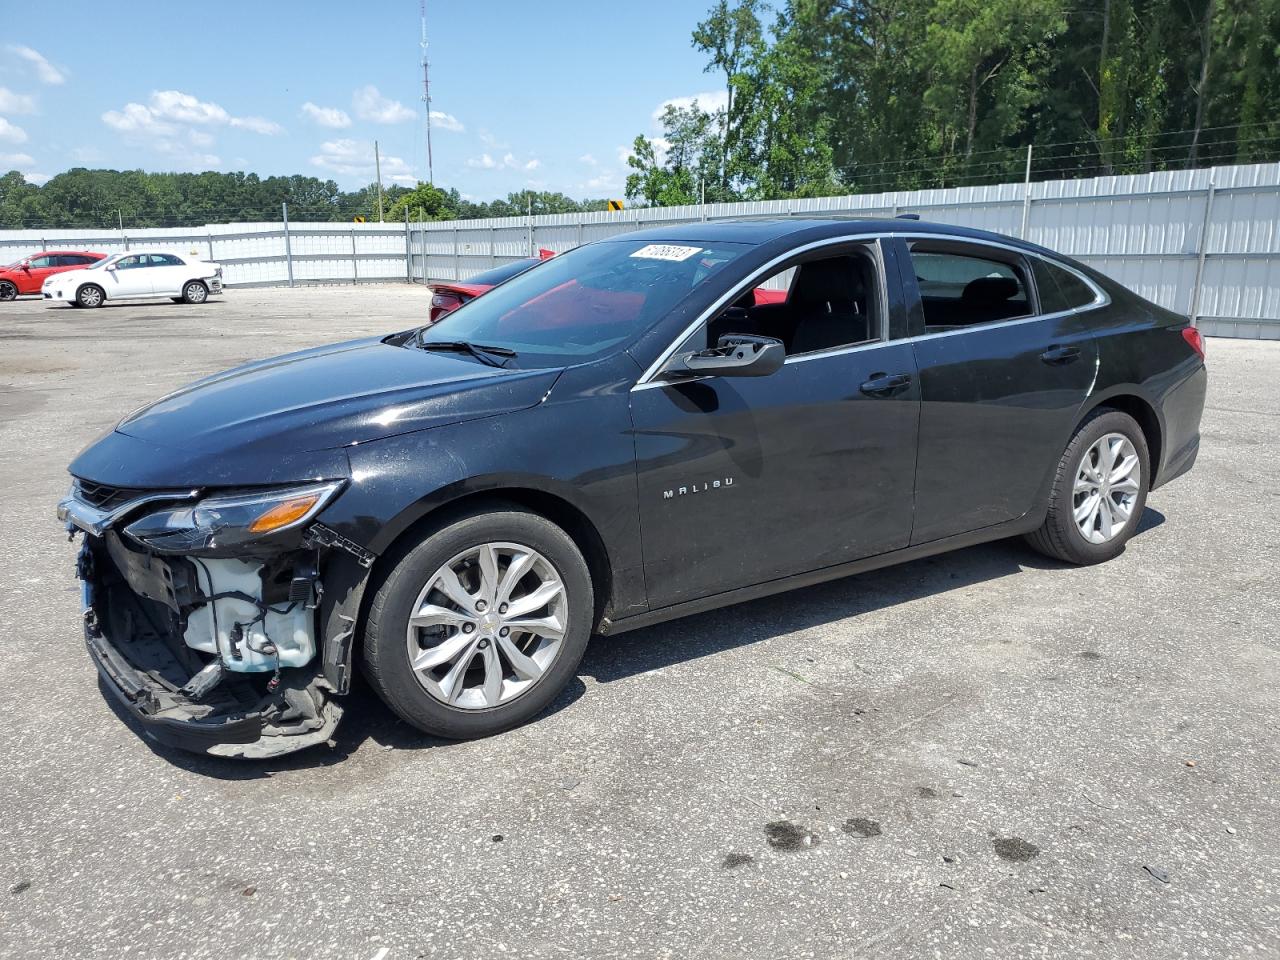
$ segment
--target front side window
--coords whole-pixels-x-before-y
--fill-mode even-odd
[[[35,269],[51,267],[55,265],[55,256],[51,255],[46,255],[33,258],[30,262],[30,268]]]
[[[1021,264],[964,253],[934,251],[914,245],[910,254],[924,313],[926,331],[946,330],[1025,317],[1032,314],[1026,281]]]
[[[691,349],[715,346],[725,334],[745,334],[770,337],[782,341],[789,357],[874,342],[882,337],[883,321],[876,263],[869,250],[832,256],[817,256],[794,263],[766,277],[707,325],[704,344],[700,333]]]
[[[115,262],[115,267],[119,270],[135,269],[144,266],[143,257],[138,255],[124,257]]]
[[[417,344],[464,341],[472,344],[501,347],[516,352],[513,367],[557,366],[600,358],[649,329],[696,289],[714,281],[728,263],[750,249],[750,245],[734,243],[658,243],[622,239],[578,247],[513,278],[419,331]]]

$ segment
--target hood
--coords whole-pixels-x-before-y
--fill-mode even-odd
[[[103,465],[94,448],[103,446],[149,453],[187,466],[217,461],[266,465],[294,459],[301,465],[327,459],[303,455],[526,408],[542,401],[561,370],[515,370],[485,366],[465,356],[393,346],[374,339],[333,345],[248,364],[197,382],[131,414],[118,424],[115,431],[85,451],[72,467],[73,474],[120,485],[131,470],[112,469],[113,478],[93,476]],[[155,478],[155,465],[137,466]],[[76,469],[92,465],[92,474]]]

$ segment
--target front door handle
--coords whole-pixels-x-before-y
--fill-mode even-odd
[[[912,379],[910,375],[904,374],[896,374],[874,373],[872,377],[860,385],[860,392],[867,396],[875,398],[882,398],[889,397],[901,392],[909,387]]]
[[[1073,362],[1079,358],[1080,352],[1079,347],[1060,345],[1053,345],[1040,355],[1040,359],[1045,363],[1051,365],[1064,365]]]

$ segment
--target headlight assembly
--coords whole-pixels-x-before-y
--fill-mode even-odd
[[[301,526],[318,514],[333,498],[342,486],[341,480],[323,483],[274,489],[249,493],[209,497],[193,505],[178,505],[147,514],[125,528],[126,534],[147,546],[163,552],[182,553],[219,550],[254,541]]]

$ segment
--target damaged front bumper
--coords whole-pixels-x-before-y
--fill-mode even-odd
[[[330,740],[343,713],[337,697],[349,690],[352,646],[357,612],[371,559],[301,536],[290,551],[261,563],[261,592],[247,590],[242,582],[231,592],[208,573],[219,562],[153,554],[114,529],[116,519],[72,497],[58,506],[70,534],[84,533],[76,567],[82,586],[85,643],[105,688],[150,738],[177,748],[216,756],[255,758],[278,756]],[[227,620],[245,620],[246,601],[259,607],[259,624],[235,622],[231,652],[226,648]],[[313,575],[305,598],[287,575],[301,565]],[[301,659],[280,630],[286,623],[306,645]],[[210,619],[216,632],[222,614],[221,634],[207,636]],[[284,591],[289,606],[271,593]],[[244,561],[244,570],[259,569]]]

